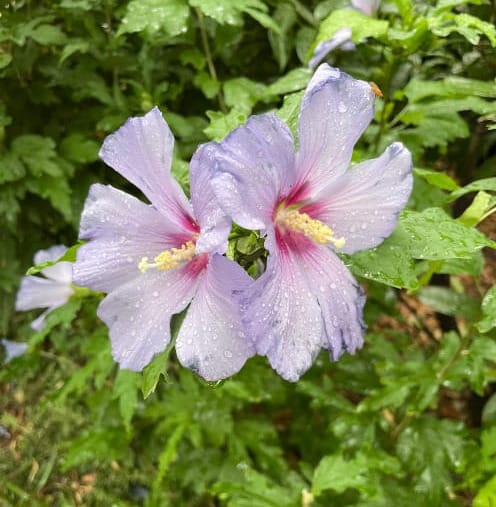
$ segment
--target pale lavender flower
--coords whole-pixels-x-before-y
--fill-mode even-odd
[[[239,307],[232,295],[234,291],[245,287],[251,279],[238,265],[222,256],[226,249],[231,223],[219,207],[208,184],[209,172],[202,147],[195,153],[190,166],[191,204],[170,172],[174,138],[157,107],[143,117],[131,118],[117,131],[106,138],[100,153],[102,159],[142,191],[152,204],[147,205],[134,197],[110,186],[96,184],[91,187],[83,212],[80,227],[80,238],[89,242],[79,249],[74,269],[74,279],[77,284],[108,293],[98,308],[98,316],[108,325],[113,356],[123,368],[139,371],[148,364],[154,355],[164,350],[170,341],[170,321],[173,314],[178,314],[190,305],[176,340],[176,351],[180,362],[208,380],[217,380],[235,374],[254,353],[252,344],[247,340],[241,323]]]
[[[22,278],[20,288],[17,294],[15,307],[17,311],[24,311],[42,308],[47,308],[40,316],[31,323],[31,327],[37,331],[41,330],[45,323],[45,319],[48,314],[55,309],[65,304],[74,292],[72,285],[72,263],[63,261],[48,267],[40,271],[43,276],[27,276]],[[37,265],[50,261],[55,261],[62,257],[68,248],[63,245],[55,245],[48,249],[38,251],[34,257],[34,264]]]
[[[4,347],[5,352],[5,356],[4,360],[6,364],[7,363],[18,357],[22,356],[26,352],[27,348],[27,343],[23,342],[17,342],[9,340],[5,338],[0,340],[0,344]],[[0,437],[1,435],[1,426],[0,428]]]
[[[350,51],[355,49],[355,45],[352,41],[352,31],[350,27],[343,27],[335,32],[330,39],[318,43],[308,64],[308,68],[314,69],[332,50],[339,48],[344,51]],[[381,0],[351,0],[351,8],[360,12],[368,16],[372,16],[378,8]]]
[[[214,169],[212,184],[221,205],[234,221],[246,228],[261,230],[266,236],[265,244],[269,254],[266,271],[242,295],[244,321],[258,353],[267,356],[272,366],[287,380],[296,381],[310,366],[321,347],[329,350],[335,360],[345,351],[352,353],[362,346],[364,329],[362,310],[365,298],[361,289],[335,252],[351,253],[377,246],[394,230],[400,210],[405,206],[412,187],[411,154],[399,143],[394,143],[378,158],[360,163],[348,170],[354,145],[373,117],[374,94],[369,85],[323,63],[317,70],[307,88],[302,101],[299,120],[299,151],[294,153],[292,136],[286,125],[272,113],[251,117],[245,125],[236,129],[221,143],[209,143],[208,148]]]

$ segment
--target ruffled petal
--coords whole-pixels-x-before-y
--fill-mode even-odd
[[[216,252],[221,254],[225,252],[227,248],[227,242],[231,227],[231,220],[222,209],[217,200],[210,182],[212,177],[212,170],[214,163],[212,151],[213,144],[209,143],[199,147],[193,156],[190,163],[190,181],[191,199],[195,216],[200,227],[200,235],[197,240],[196,245],[196,253],[207,253]]]
[[[192,208],[180,186],[171,175],[170,170],[173,153],[174,139],[172,134],[159,109],[156,107],[142,117],[129,118],[126,123],[114,133],[106,138],[100,152],[100,157],[110,166],[135,185],[147,196],[151,203],[173,222],[187,229],[192,231]]]
[[[299,125],[299,151],[297,155],[298,187],[303,187],[299,194],[302,199],[310,198],[332,180],[343,174],[350,162],[354,145],[373,117],[374,111],[374,94],[368,83],[354,79],[341,71],[323,63],[318,68],[308,86],[302,101]]]
[[[411,153],[400,143],[394,143],[388,147],[380,157],[356,165],[321,193],[314,202],[301,210],[324,222],[332,229],[337,237],[344,237],[346,242],[340,252],[351,253],[376,246],[392,233],[396,225],[399,214],[406,204],[410,195],[413,183]]]
[[[307,66],[312,69],[316,67],[330,52],[346,43],[351,41],[352,32],[350,27],[343,27],[335,32],[331,38],[327,40],[321,42],[317,45],[315,49],[312,57]]]
[[[152,259],[164,250],[179,246],[189,240],[191,235],[169,221],[152,206],[147,205],[130,195],[110,186],[94,184],[90,189],[81,218],[79,238],[90,241],[79,248],[76,261],[73,267],[74,283],[95,290],[108,292],[141,274],[138,267],[140,260],[144,257]]]
[[[272,216],[279,199],[289,193],[295,181],[293,139],[287,126],[273,113],[250,117],[247,123],[231,132],[222,143],[209,143],[208,151],[214,165],[213,188],[221,206],[233,220],[243,227],[254,229],[263,229],[272,222]]]
[[[199,279],[198,272],[193,261],[182,268],[170,271],[149,270],[139,278],[131,281],[119,287],[104,298],[99,307],[97,313],[109,328],[109,332],[112,348],[112,355],[122,368],[138,371],[142,370],[151,360],[155,354],[163,351],[170,341],[170,320],[173,314],[179,313],[186,308],[195,294]]]
[[[240,308],[235,296],[253,282],[243,269],[233,262],[215,253],[211,259],[181,327],[176,344],[176,350],[179,361],[186,367],[190,368],[208,381],[220,380],[238,372],[249,357],[253,356],[256,351],[244,331],[244,327],[241,322]]]
[[[72,263],[63,261],[65,262],[60,262],[54,265],[41,270],[41,273],[48,278],[64,283],[69,284],[72,282]],[[67,250],[67,247],[63,245],[54,245],[48,249],[37,251],[34,257],[34,264],[38,265],[46,262],[55,261],[62,257]]]
[[[21,285],[16,297],[15,307],[17,311],[26,311],[39,308],[46,308],[54,306],[60,306],[66,303],[67,301],[74,292],[70,285],[57,281],[36,276],[27,276],[22,278]]]
[[[311,365],[321,347],[324,329],[321,311],[304,275],[300,270],[290,251],[283,252],[272,245],[266,272],[254,282],[242,300],[243,319],[247,332],[252,339],[259,354],[267,356],[272,367],[284,378],[289,381],[297,381],[300,377]],[[269,237],[269,242],[274,241]]]
[[[362,289],[342,262],[331,250],[324,246],[316,246],[312,248],[304,248],[299,253],[298,263],[317,301],[323,319],[325,331],[323,335],[322,347],[330,351],[333,359],[338,359],[343,352],[353,353],[363,345],[363,336],[365,329],[362,315],[365,297]]]

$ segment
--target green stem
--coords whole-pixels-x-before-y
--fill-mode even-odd
[[[205,54],[207,60],[207,64],[211,78],[218,82],[218,79],[209,44],[207,32],[202,11],[198,8],[195,8],[195,10],[198,20],[201,35],[202,43]],[[217,95],[220,109],[225,113],[226,111],[225,103],[224,102],[221,89],[219,87],[219,91]]]

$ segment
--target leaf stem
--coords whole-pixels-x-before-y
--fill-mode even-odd
[[[198,8],[195,8],[201,35],[202,43],[205,54],[210,75],[214,80],[218,82],[217,74],[213,60],[208,39],[208,36],[202,11]],[[222,94],[221,88],[220,87],[217,95],[220,109],[225,113],[226,109]]]

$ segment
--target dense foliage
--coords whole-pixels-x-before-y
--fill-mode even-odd
[[[387,0],[371,18],[340,0],[59,0],[4,0],[0,6],[0,275],[1,298],[0,337],[29,342],[27,354],[4,365],[0,372],[0,503],[7,505],[106,505],[272,507],[285,506],[492,506],[496,501],[496,294],[495,283],[496,195],[496,39],[494,3],[482,0]],[[351,27],[355,51],[334,50],[326,60],[355,77],[376,83],[384,95],[376,104],[376,116],[354,152],[354,161],[374,157],[393,141],[402,141],[414,154],[415,180],[414,192],[394,234],[380,246],[344,259],[366,289],[367,343],[361,352],[330,364],[325,353],[297,384],[285,382],[259,357],[250,360],[236,377],[211,386],[180,366],[170,350],[156,357],[142,374],[117,369],[110,352],[106,328],[96,320],[95,309],[101,296],[79,289],[67,304],[50,315],[43,330],[34,333],[28,325],[35,314],[14,314],[15,293],[35,251],[57,243],[76,244],[79,217],[90,183],[107,182],[136,193],[135,189],[97,159],[102,139],[129,118],[159,105],[177,138],[173,172],[182,186],[188,189],[188,161],[199,143],[221,139],[251,114],[273,109],[295,131],[301,94],[313,72],[306,66],[316,46],[343,27]],[[254,236],[236,228],[230,254],[249,270],[260,244]]]

